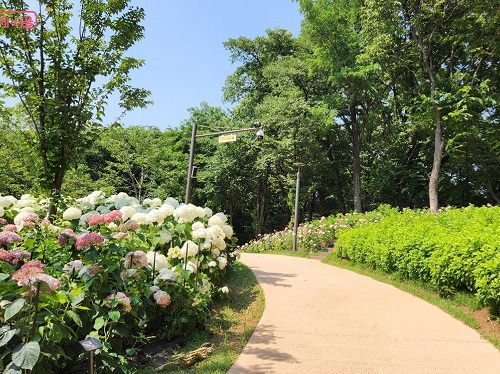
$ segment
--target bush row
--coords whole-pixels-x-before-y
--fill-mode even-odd
[[[394,210],[379,222],[373,223],[369,222],[337,233],[336,247],[338,255],[360,263],[364,263],[387,272],[396,273],[407,279],[416,279],[431,283],[443,295],[448,295],[460,290],[475,293],[482,304],[488,306],[492,314],[500,315],[500,207],[478,207],[470,206],[462,209],[443,209],[437,214],[431,214],[427,211],[406,210],[399,212]]]

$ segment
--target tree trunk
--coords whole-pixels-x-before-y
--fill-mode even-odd
[[[55,215],[57,210],[56,205],[59,199],[65,171],[61,166],[57,171],[53,181],[51,185],[51,196],[46,218],[51,217]]]
[[[443,155],[444,146],[444,142],[442,138],[442,131],[440,111],[436,104],[435,107],[436,120],[436,124],[434,142],[434,151],[433,164],[431,173],[429,181],[429,205],[431,213],[437,213],[439,209],[438,192],[439,190],[438,185],[441,163]]]

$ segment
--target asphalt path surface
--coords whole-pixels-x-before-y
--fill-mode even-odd
[[[500,351],[475,331],[431,304],[396,288],[359,274],[324,264],[317,260],[277,255],[244,253],[240,261],[251,268],[264,291],[266,301],[265,310],[259,323],[243,351],[228,373],[233,374],[245,373],[258,374],[284,373],[317,374],[333,373],[344,374],[463,374],[500,374]]]

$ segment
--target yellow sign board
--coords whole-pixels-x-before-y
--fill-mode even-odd
[[[218,141],[220,143],[232,142],[236,141],[236,134],[229,134],[227,135],[223,135],[219,136]]]

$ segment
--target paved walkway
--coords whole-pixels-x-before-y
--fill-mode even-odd
[[[500,374],[500,352],[476,332],[431,304],[386,284],[381,283],[359,274],[324,264],[317,260],[274,255],[252,254],[242,254],[241,261],[252,269],[264,291],[266,302],[264,314],[244,350],[227,374],[251,373],[314,374],[375,374]]]

